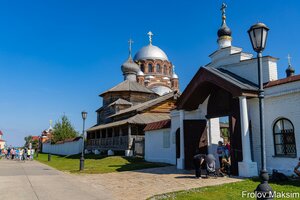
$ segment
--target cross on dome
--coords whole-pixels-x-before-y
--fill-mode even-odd
[[[288,61],[288,65],[291,66],[291,60],[292,56],[291,58],[289,53],[287,57]]]
[[[149,43],[152,44],[152,36],[154,35],[150,30],[147,34],[149,37]]]
[[[220,10],[222,11],[222,17],[225,17],[225,11],[227,10],[225,10],[227,7],[228,6],[224,3],[222,3],[222,6]]]
[[[129,44],[129,55],[131,58],[132,52],[132,44],[135,42],[130,38],[128,42]]]

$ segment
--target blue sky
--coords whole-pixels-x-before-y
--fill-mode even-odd
[[[86,110],[88,114],[87,127],[94,125],[96,121],[96,115],[95,110],[101,107],[102,99],[97,95],[124,80],[119,66],[126,60],[128,54],[128,38],[134,39],[133,52],[148,44],[148,38],[146,34],[150,29],[154,34],[153,43],[163,49],[176,67],[176,71],[180,79],[180,85],[182,92],[200,66],[206,64],[210,61],[208,55],[217,49],[217,31],[221,23],[221,15],[220,8],[223,1],[217,0],[202,1],[196,0],[183,1],[167,0],[158,0],[96,1],[70,0],[26,1],[17,0],[13,1],[0,1],[0,89],[1,93],[0,104],[0,129],[5,133],[4,137],[10,145],[23,145],[25,135],[38,135],[49,126],[49,120],[57,121],[65,112],[78,132],[82,130],[81,110]],[[250,26],[258,21],[263,22],[270,28],[266,49],[263,54],[279,58],[278,64],[279,76],[283,79],[287,63],[287,53],[291,55],[293,65],[298,75],[300,71],[300,53],[299,36],[300,2],[296,0],[263,0],[233,0],[227,2],[227,23],[232,32],[234,46],[242,47],[244,51],[253,53],[247,32]]]

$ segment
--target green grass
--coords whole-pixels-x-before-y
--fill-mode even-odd
[[[178,200],[182,199],[187,200],[204,200],[219,199],[223,200],[248,199],[254,199],[252,198],[242,197],[242,191],[253,192],[256,188],[259,183],[259,180],[252,180],[249,179],[239,182],[225,184],[217,186],[212,186],[194,189],[159,195],[150,198],[148,198],[152,200],[165,199],[174,199]],[[292,181],[283,182],[277,183],[270,183],[271,187],[272,187],[273,191],[279,192],[290,193],[300,193],[300,180],[294,180]],[[288,199],[286,198],[275,198],[278,199]],[[294,198],[287,198],[290,199],[296,199]]]
[[[74,173],[84,173],[91,174],[108,173],[113,172],[128,171],[149,168],[167,166],[166,164],[156,163],[147,162],[141,158],[126,157],[118,156],[114,156],[92,155],[85,155],[85,161],[84,163],[85,167],[83,172],[79,171],[79,161],[80,155],[65,156],[53,155],[51,157],[51,162],[48,161],[48,154],[39,153],[38,158],[34,158],[40,162],[46,164],[59,170]]]

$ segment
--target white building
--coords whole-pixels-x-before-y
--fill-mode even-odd
[[[5,147],[5,140],[2,139],[3,135],[2,131],[0,129],[0,150],[4,149]]]
[[[145,160],[151,162],[159,162],[171,164],[175,165],[176,163],[176,145],[175,141],[176,141],[174,133],[171,137],[170,124],[171,126],[171,120],[165,120],[163,121],[151,123],[146,126],[144,130],[145,132]]]
[[[226,17],[223,9],[222,26],[218,31],[218,39],[219,49],[210,55],[211,62],[200,68],[177,101],[177,109],[171,113],[171,119],[170,138],[176,138],[174,152],[168,154],[176,157],[177,168],[192,168],[192,158],[197,148],[203,153],[216,153],[217,144],[220,139],[219,117],[228,117],[229,121],[232,167],[233,174],[246,177],[257,176],[261,166],[261,150],[259,124],[258,85],[257,59],[251,54],[243,52],[241,48],[231,46],[231,31],[227,26],[225,21]],[[263,78],[265,93],[265,121],[264,125],[266,138],[266,163],[268,171],[275,169],[287,174],[292,174],[293,169],[297,163],[300,152],[300,106],[300,75],[294,75],[294,70],[289,62],[286,78],[278,79],[277,66],[277,59],[269,56],[262,57]]]

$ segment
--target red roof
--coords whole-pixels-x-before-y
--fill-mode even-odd
[[[267,88],[279,85],[288,83],[298,81],[300,81],[300,75],[295,75],[293,76],[292,76],[281,79],[273,81],[271,81],[264,85],[264,88]]]
[[[39,140],[39,136],[32,136],[32,141]]]
[[[0,129],[0,135],[3,135],[2,131]]]
[[[161,129],[170,128],[171,126],[171,120],[169,119],[167,120],[165,120],[151,123],[147,124],[147,125],[144,129],[144,131],[149,131]]]
[[[3,142],[1,141],[5,142],[5,140],[0,139],[0,142]]]

